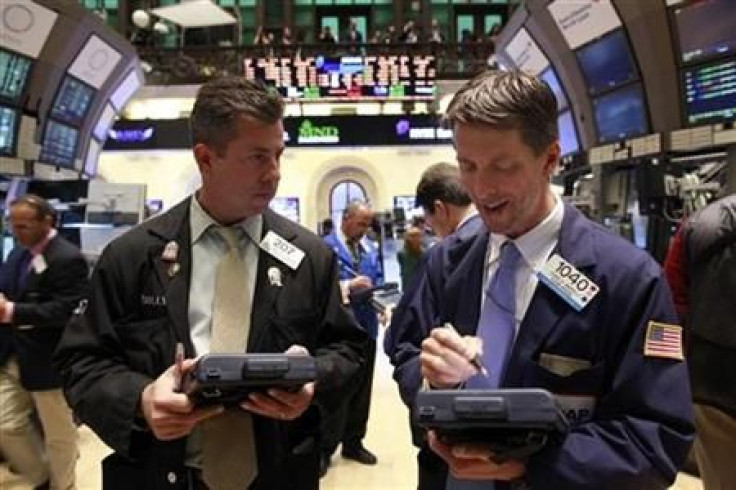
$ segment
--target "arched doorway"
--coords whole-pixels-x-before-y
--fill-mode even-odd
[[[339,223],[342,217],[343,212],[349,203],[356,200],[367,201],[368,197],[365,188],[358,182],[351,179],[345,179],[338,182],[331,187],[329,196],[330,210],[330,216],[335,224]]]

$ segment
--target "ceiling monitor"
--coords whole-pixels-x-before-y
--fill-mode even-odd
[[[108,102],[103,110],[98,120],[93,129],[93,134],[98,140],[103,142],[107,139],[109,131],[112,126],[116,113],[115,109]]]
[[[0,48],[0,98],[11,103],[17,103],[21,96],[29,78],[30,70],[32,63],[31,59],[25,57]]]
[[[13,108],[1,105],[0,106],[0,155],[5,156],[15,156],[15,141],[18,124],[18,111]]]
[[[79,133],[77,129],[71,126],[49,119],[46,124],[39,161],[45,163],[67,168],[73,168],[76,155]]]
[[[550,65],[541,73],[540,78],[550,87],[556,98],[559,111],[564,111],[568,105],[567,98],[557,75],[553,67]]]
[[[589,94],[595,95],[637,79],[637,72],[627,38],[623,29],[618,29],[591,43],[577,50],[576,55],[582,72],[587,83]]]
[[[115,89],[110,98],[110,102],[118,111],[122,110],[127,103],[136,91],[143,85],[143,81],[136,70],[132,70]]]
[[[598,143],[608,143],[648,133],[648,119],[643,94],[639,84],[632,84],[593,99],[594,112],[598,138]]]
[[[102,146],[95,138],[90,138],[84,164],[84,173],[89,176],[95,176],[97,172],[98,163],[100,152],[101,154]]]
[[[91,87],[72,76],[66,75],[63,79],[55,98],[51,111],[51,116],[61,121],[71,124],[75,126],[79,126],[83,123],[95,94],[95,90]]]
[[[728,121],[736,119],[736,60],[720,61],[683,69],[681,74],[682,94],[685,121],[686,125],[695,125]]]
[[[122,54],[95,34],[92,34],[68,69],[69,73],[77,78],[88,84],[96,89],[100,89],[110,76],[113,71],[122,57]]]
[[[715,57],[727,56],[736,53],[736,24],[735,5],[733,0],[700,0],[688,2],[688,5],[678,7],[673,10],[679,47],[681,62],[690,63],[701,61]]]
[[[558,117],[559,142],[561,149],[561,156],[566,156],[566,155],[578,152],[580,148],[576,129],[571,111],[564,111]]]

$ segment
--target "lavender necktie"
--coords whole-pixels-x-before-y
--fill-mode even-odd
[[[470,379],[467,384],[467,388],[496,388],[500,385],[515,335],[515,275],[521,255],[515,243],[508,241],[502,244],[498,268],[485,291],[485,297],[476,333],[483,340],[483,362],[488,372],[488,377],[477,375]]]
[[[495,389],[500,385],[515,336],[515,275],[521,255],[515,244],[508,240],[501,247],[499,266],[485,291],[485,297],[476,333],[483,341],[483,362],[488,372],[488,377],[478,374],[467,381],[466,389]],[[446,490],[494,490],[494,481],[475,481],[455,479],[452,475],[448,475]]]

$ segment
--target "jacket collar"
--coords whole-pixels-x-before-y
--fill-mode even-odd
[[[502,386],[520,386],[523,363],[518,361],[535,358],[541,346],[550,333],[560,322],[565,315],[577,313],[552,290],[540,282],[538,285],[520,328],[510,359],[517,361],[509,363]],[[564,216],[557,246],[553,252],[558,254],[581,271],[589,270],[595,265],[594,246],[591,228],[592,224],[573,206],[565,204]]]

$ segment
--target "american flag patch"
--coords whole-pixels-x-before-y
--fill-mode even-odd
[[[684,360],[682,345],[682,327],[677,325],[661,323],[650,321],[647,328],[646,336],[644,346],[644,355],[650,357],[669,358],[679,360]]]

